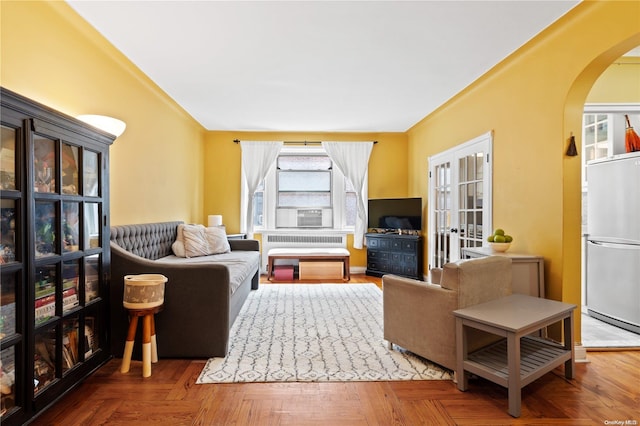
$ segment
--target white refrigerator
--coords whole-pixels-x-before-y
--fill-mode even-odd
[[[588,193],[587,204],[586,271],[586,302],[589,315],[606,322],[636,333],[640,334],[640,151],[589,162],[587,166]]]

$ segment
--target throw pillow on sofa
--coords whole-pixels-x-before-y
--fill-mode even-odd
[[[231,251],[224,227],[204,227],[204,225],[194,224],[182,224],[178,226],[176,240],[172,245],[172,250],[176,256],[189,258],[215,254],[227,253]]]
[[[177,236],[175,241],[172,245],[172,250],[175,256],[180,257],[186,257],[184,242],[184,237],[183,232],[184,224],[179,224],[177,230]]]
[[[209,254],[209,245],[205,233],[205,227],[202,225],[184,225],[183,231],[185,251],[186,258],[204,256]]]
[[[205,234],[209,247],[208,254],[217,254],[226,253],[231,251],[229,242],[228,241],[225,229],[221,227],[206,227],[205,230]]]

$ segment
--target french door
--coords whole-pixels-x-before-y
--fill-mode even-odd
[[[429,268],[442,267],[445,263],[455,261],[461,258],[462,249],[466,247],[481,247],[486,237],[492,233],[491,213],[492,199],[491,188],[492,166],[491,168],[492,133],[489,132],[467,142],[429,158],[429,191],[428,218],[429,240],[428,238]]]

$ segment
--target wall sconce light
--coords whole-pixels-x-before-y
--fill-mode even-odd
[[[123,133],[126,127],[126,123],[118,119],[106,116],[100,115],[92,115],[80,115],[76,117],[76,118],[89,124],[97,128],[105,131],[109,133],[118,137]]]

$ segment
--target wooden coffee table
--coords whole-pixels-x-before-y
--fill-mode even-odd
[[[518,418],[521,413],[521,388],[564,363],[565,378],[574,379],[575,362],[573,324],[573,313],[576,305],[519,294],[514,294],[503,298],[453,311],[456,321],[457,386],[459,390],[464,391],[468,388],[467,372],[472,373],[508,388],[509,414]],[[474,328],[505,337],[496,343],[469,354],[467,346],[467,328]],[[531,334],[558,321],[563,321],[564,345],[536,337]]]

